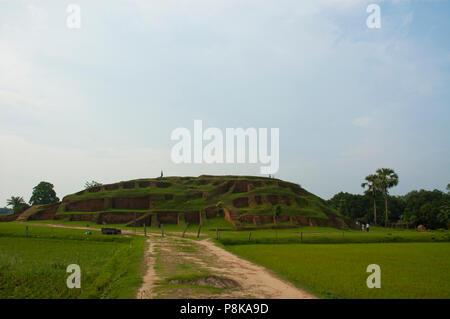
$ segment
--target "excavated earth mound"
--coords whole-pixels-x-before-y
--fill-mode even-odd
[[[341,215],[334,209],[327,205],[325,201],[304,189],[299,185],[278,179],[249,176],[220,176],[202,175],[198,177],[170,177],[134,180],[99,186],[65,196],[60,203],[32,207],[18,217],[23,220],[67,219],[81,221],[90,221],[102,224],[113,224],[122,223],[139,226],[145,225],[178,224],[182,222],[203,224],[207,219],[221,217],[237,228],[250,224],[258,226],[268,223],[288,223],[296,225],[343,227],[355,227],[354,223]]]

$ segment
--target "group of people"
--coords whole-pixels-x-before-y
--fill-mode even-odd
[[[369,231],[370,227],[369,223],[365,224],[364,223],[356,222],[358,226],[359,225],[360,226],[362,231],[370,232]]]

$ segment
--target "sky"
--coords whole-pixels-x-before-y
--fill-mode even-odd
[[[391,190],[391,194],[404,194],[415,189],[444,189],[450,181],[449,121],[450,117],[450,1],[266,0],[228,0],[40,1],[0,0],[0,207],[12,196],[23,196],[28,202],[33,188],[41,181],[51,182],[60,198],[83,188],[85,182],[93,180],[104,183],[159,176],[161,169],[167,176],[197,176],[203,174],[234,174],[259,175],[259,164],[174,164],[169,156],[175,142],[170,139],[172,131],[180,126],[193,130],[194,120],[202,120],[204,128],[280,128],[280,168],[274,177],[293,182],[326,199],[341,191],[361,194],[364,177],[381,167],[393,168],[399,175],[399,185]],[[381,28],[368,28],[366,7],[374,2],[380,6]],[[77,4],[81,10],[81,29],[67,28],[68,4]]]

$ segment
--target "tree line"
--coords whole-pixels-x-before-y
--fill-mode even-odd
[[[421,189],[412,191],[402,196],[393,196],[389,195],[389,189],[397,185],[399,181],[398,175],[392,169],[382,168],[377,170],[375,174],[371,174],[365,177],[365,181],[360,185],[364,190],[363,195],[341,192],[333,196],[328,202],[331,206],[340,211],[343,215],[351,218],[352,220],[370,224],[389,226],[395,223],[410,227],[416,227],[422,225],[431,229],[448,228],[450,220],[450,184],[447,185],[447,193],[437,190],[430,191]],[[380,207],[383,216],[380,219]]]
[[[59,198],[57,197],[54,189],[54,185],[48,182],[43,181],[33,188],[32,196],[29,201],[28,205],[22,196],[11,196],[11,198],[7,199],[7,206],[11,206],[15,214],[21,213],[33,205],[41,205],[46,204],[55,203],[59,202]]]
[[[7,206],[12,206],[13,213],[17,214],[22,212],[34,205],[41,205],[55,203],[59,202],[59,198],[58,198],[54,189],[54,185],[48,182],[43,181],[33,188],[32,195],[28,204],[22,196],[11,196],[11,198],[7,199]],[[103,185],[95,181],[87,181],[84,186],[85,189],[89,189]],[[9,210],[6,206],[3,210]],[[0,208],[0,212],[2,212],[2,208]]]
[[[2,207],[4,208],[0,208],[0,215],[3,214],[5,215],[8,214],[12,213],[12,209],[11,209],[7,207]]]

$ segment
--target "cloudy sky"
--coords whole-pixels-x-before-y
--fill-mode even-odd
[[[413,189],[443,189],[450,181],[450,82],[449,1],[262,0],[233,0],[37,1],[0,0],[0,207],[14,194],[29,200],[33,186],[42,181],[51,181],[60,197],[82,189],[86,180],[108,183],[136,178],[157,177],[162,168],[166,175],[233,174],[258,175],[260,165],[230,164],[172,164],[170,134],[177,127],[193,128],[193,120],[201,119],[204,127],[231,128],[280,128],[280,168],[275,177],[298,183],[317,195],[327,198],[340,191],[361,193],[360,184],[365,176],[380,167],[391,167],[399,174],[400,184],[392,190],[392,194],[403,194]],[[381,9],[381,29],[368,29],[366,7],[371,3],[378,3]],[[77,3],[81,9],[81,29],[67,28],[67,5]]]

